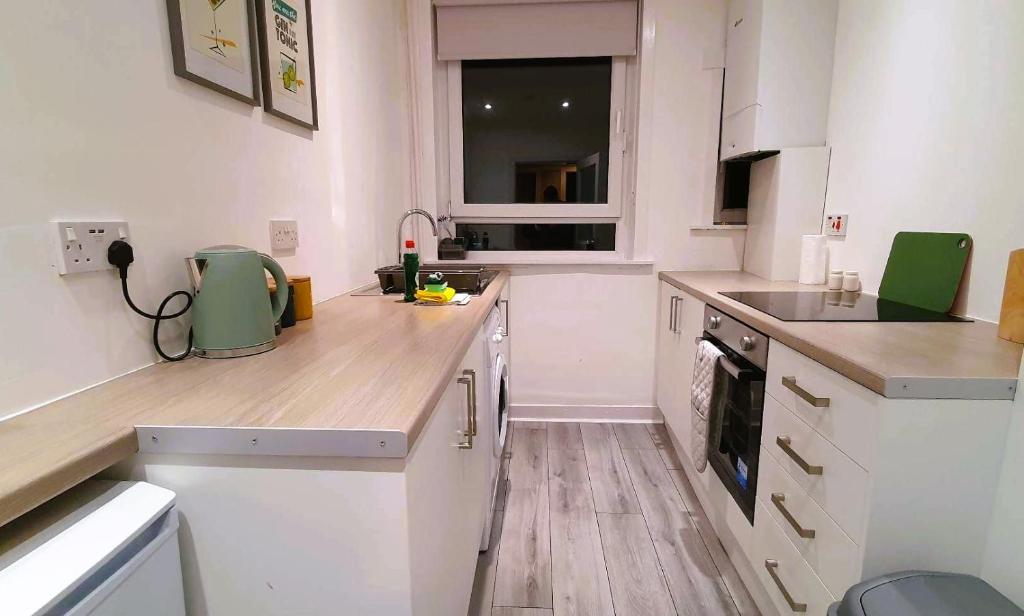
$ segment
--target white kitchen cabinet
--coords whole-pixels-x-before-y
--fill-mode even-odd
[[[838,4],[837,0],[732,0],[729,5],[726,48],[726,63],[722,111],[722,132],[720,158],[724,160],[782,148],[821,145],[825,143]]]
[[[696,347],[695,338],[702,334],[705,303],[661,280],[660,285],[657,348],[657,402],[666,422],[687,456],[691,456],[691,415],[690,392]]]
[[[778,614],[804,613],[824,616],[835,598],[785,535],[782,527],[775,522],[761,499],[756,503],[752,556],[754,570]],[[766,614],[770,612],[761,605]]]
[[[763,0],[731,0],[728,9],[728,24],[726,44],[726,67],[724,83],[722,113],[724,117],[729,117],[758,103],[758,80]]]
[[[797,499],[810,498],[831,516],[863,552],[861,566],[864,578],[904,569],[922,568],[979,574],[994,500],[1011,402],[994,400],[922,400],[885,398],[863,387],[774,339],[769,346],[765,424],[761,445],[802,489]],[[779,435],[791,436],[792,450],[810,464],[824,466],[821,476],[809,476],[775,441]]]
[[[181,552],[187,611],[191,614],[317,614],[407,616],[444,616],[467,613],[488,500],[487,461],[492,445],[483,413],[487,384],[481,329],[405,459],[148,453],[134,456],[108,472],[112,477],[143,479],[176,492],[181,518]],[[471,448],[461,447],[474,410],[467,370],[476,372],[479,430]]]
[[[479,428],[485,428],[485,418],[482,413],[487,384],[481,331],[477,335],[455,380],[450,384],[436,410],[434,419],[443,422],[437,428],[428,427],[432,432],[421,456],[415,448],[405,469],[407,497],[412,614],[462,614],[468,610],[482,530],[489,507],[490,488],[487,484],[488,457],[492,444],[484,429],[477,429],[476,437],[465,436],[474,414]],[[466,448],[471,439],[472,447]]]
[[[659,403],[693,489],[735,567],[764,613],[792,613],[780,583],[795,602],[808,604],[808,613],[817,613],[857,581],[894,571],[923,568],[980,575],[1012,403],[1000,400],[923,400],[886,398],[871,391],[774,339],[769,344],[755,523],[751,526],[712,469],[697,473],[691,458],[688,391],[692,376],[694,338],[701,333],[704,303],[664,281],[660,288],[657,367]]]
[[[674,331],[675,318],[678,314],[677,303],[682,292],[665,282],[659,281],[659,301],[658,305],[656,365],[656,394],[657,402],[666,422],[676,426],[682,413],[681,401],[679,391],[678,372],[681,371],[679,345],[680,335]],[[681,438],[683,433],[677,433]]]

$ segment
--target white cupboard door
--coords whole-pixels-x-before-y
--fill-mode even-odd
[[[673,418],[678,414],[676,389],[677,335],[674,330],[678,313],[677,304],[681,295],[680,291],[664,281],[660,282],[656,364],[657,400],[659,407],[667,422],[674,427]]]
[[[762,15],[762,0],[732,0],[729,4],[726,51],[726,64],[722,115],[726,118],[750,106],[758,103],[758,77],[760,58]]]
[[[465,415],[465,429],[472,432],[472,448],[462,449],[462,484],[465,494],[465,505],[468,511],[473,512],[471,527],[479,537],[486,522],[485,517],[490,511],[491,488],[488,475],[490,458],[493,452],[493,440],[490,401],[490,381],[489,368],[486,364],[486,350],[482,328],[475,338],[463,362],[461,374],[461,392],[463,399],[462,408]]]
[[[461,371],[450,382],[426,427],[417,440],[406,467],[412,614],[463,614],[468,610],[480,538],[475,501],[470,501],[466,485],[467,457],[473,450],[460,448],[459,443],[466,441],[461,433],[467,425],[467,385],[457,382],[462,377]]]
[[[675,387],[674,391],[676,412],[677,416],[673,425],[676,437],[679,441],[686,456],[692,460],[692,418],[691,389],[697,344],[696,339],[702,335],[705,303],[688,294],[683,292],[677,306],[679,311],[678,322],[678,331],[675,349],[676,358],[674,379]]]

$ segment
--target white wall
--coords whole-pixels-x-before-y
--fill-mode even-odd
[[[825,211],[851,214],[848,238],[832,243],[834,265],[860,271],[866,290],[877,290],[893,235],[899,230],[965,231],[975,239],[966,311],[980,318],[997,321],[1009,251],[1024,245],[1024,196],[1019,187],[1021,145],[1024,141],[1024,3],[1014,1],[916,0],[841,0],[828,131],[832,155]],[[1024,606],[1024,564],[1019,557],[1024,548],[1024,491],[1024,401],[1016,401],[998,503],[990,530],[984,578]]]
[[[846,241],[832,242],[834,266],[859,270],[866,290],[877,290],[894,233],[902,230],[968,232],[975,240],[966,309],[969,315],[997,321],[1009,251],[1024,246],[1024,192],[1020,188],[1021,145],[1024,141],[1024,3],[1012,0],[843,0],[840,5],[828,134],[832,152],[826,211],[851,214]]]
[[[519,327],[513,338],[512,402],[516,405],[579,405],[581,415],[594,415],[593,406],[636,407],[622,412],[643,415],[643,407],[655,407],[654,372],[657,296],[657,271],[671,269],[739,269],[742,262],[744,231],[690,231],[689,226],[702,223],[715,187],[707,185],[717,165],[717,133],[708,125],[709,105],[715,106],[716,84],[702,68],[706,52],[713,53],[724,45],[726,8],[724,0],[644,0],[639,122],[637,133],[637,185],[634,229],[637,258],[655,260],[654,267],[622,270],[603,268],[516,268],[512,283],[514,316],[528,309],[530,327]],[[515,408],[515,412],[531,413],[530,409]]]
[[[651,266],[530,266],[514,268],[510,289],[511,396],[515,414],[528,417],[546,416],[545,406],[563,407],[569,416],[594,417],[606,406],[609,413],[618,413],[620,407],[639,407],[634,412],[648,416],[655,405],[653,393],[654,353],[653,317],[656,313],[656,295],[649,292],[652,279]],[[621,413],[631,413],[631,409],[621,409]]]
[[[723,50],[725,42],[726,0],[645,0],[642,27],[644,56],[641,67],[640,118],[638,136],[638,157],[636,229],[638,256],[654,259],[659,270],[740,269],[743,257],[744,231],[693,231],[689,226],[711,223],[704,218],[714,197],[714,180],[718,150],[717,111],[720,106],[720,78],[703,69],[705,58]],[[657,294],[657,286],[652,282],[650,293]]]
[[[104,272],[61,278],[48,266],[48,221],[62,219],[126,219],[130,224],[136,257],[129,279],[135,303],[152,310],[167,292],[187,287],[183,258],[202,246],[233,242],[269,252],[268,220],[274,216],[298,219],[301,245],[294,255],[280,257],[286,271],[311,273],[315,300],[326,299],[372,279],[372,269],[393,259],[394,221],[411,200],[411,121],[405,5],[401,0],[314,0],[312,9],[321,131],[312,133],[173,75],[165,1],[157,0],[88,4],[46,0],[21,7],[16,18],[0,21],[0,118],[0,185],[5,187],[0,220],[0,260],[5,266],[0,341],[0,417],[149,364],[156,359],[149,340],[151,323],[134,315],[123,305],[116,273]],[[167,350],[178,350],[184,330],[167,325]]]
[[[635,209],[627,202],[617,243],[636,258],[655,260],[655,266],[515,266],[512,281],[512,401],[515,413],[531,414],[540,407],[560,407],[590,415],[600,412],[649,413],[654,407],[654,358],[657,291],[656,271],[660,269],[739,269],[742,260],[743,232],[690,231],[690,225],[709,222],[700,218],[710,209],[717,149],[716,126],[708,121],[721,101],[715,102],[715,84],[702,69],[706,51],[719,54],[724,44],[726,11],[725,0],[645,0],[642,30],[643,59],[640,68],[640,108],[636,158],[638,181]],[[443,64],[418,58],[416,77],[420,166],[434,168],[435,174],[423,177],[436,201],[424,207],[446,214],[448,197],[446,72]],[[418,24],[417,37],[422,38],[429,20],[429,0],[416,0],[410,12]],[[428,45],[422,40],[416,54],[423,54]]]

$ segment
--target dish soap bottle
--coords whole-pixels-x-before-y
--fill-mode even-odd
[[[403,265],[405,285],[405,289],[404,302],[412,302],[416,299],[415,295],[418,287],[419,256],[416,249],[414,240],[406,240],[403,255]]]

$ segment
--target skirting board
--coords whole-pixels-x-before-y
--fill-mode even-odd
[[[514,421],[561,421],[584,422],[608,422],[663,423],[663,417],[658,407],[637,405],[624,406],[606,405],[551,405],[529,404],[512,404],[510,408],[510,418]]]

